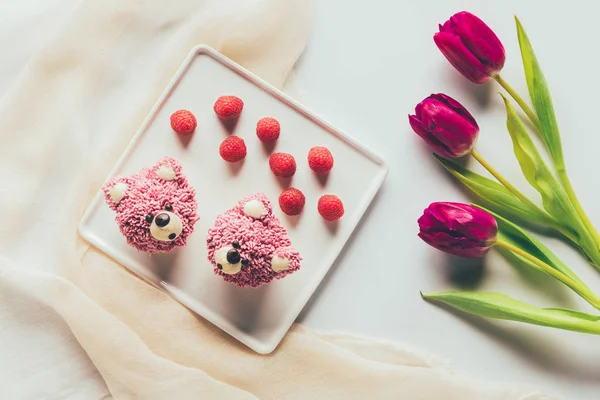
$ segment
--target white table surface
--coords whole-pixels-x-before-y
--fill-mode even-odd
[[[452,313],[420,300],[419,289],[426,292],[462,288],[454,282],[469,282],[460,272],[477,265],[472,261],[448,257],[424,244],[417,236],[417,218],[431,201],[469,201],[469,196],[438,167],[419,138],[411,130],[406,120],[416,104],[430,93],[443,92],[459,99],[474,115],[482,128],[477,149],[518,187],[529,189],[513,156],[498,85],[478,86],[470,83],[451,68],[431,40],[437,26],[455,12],[468,9],[489,23],[504,43],[508,56],[503,76],[526,96],[526,89],[512,15],[518,15],[527,30],[552,90],[563,137],[565,155],[573,184],[592,220],[600,227],[599,182],[593,174],[600,138],[594,119],[599,104],[594,92],[600,85],[593,77],[598,63],[596,17],[599,5],[597,1],[491,1],[441,0],[419,1],[376,0],[319,0],[313,38],[298,66],[298,86],[305,92],[302,102],[380,153],[389,163],[390,173],[384,187],[339,262],[304,311],[300,321],[313,328],[331,331],[346,331],[411,343],[449,359],[457,368],[481,379],[518,382],[572,399],[600,399],[600,337],[509,323],[491,322]],[[539,281],[522,277],[494,251],[485,260],[484,274],[470,286],[483,291],[500,291],[543,307],[579,305],[579,301],[544,277]],[[594,289],[600,292],[600,275],[573,250],[559,242],[543,239]],[[482,101],[488,88],[490,100]]]
[[[571,178],[589,215],[600,227],[600,208],[594,196],[599,193],[593,166],[600,140],[595,127],[597,101],[594,90],[600,86],[594,76],[598,62],[595,15],[599,6],[595,0],[562,2],[504,0],[500,2],[468,0],[431,0],[426,2],[387,0],[319,0],[317,14],[312,41],[298,65],[297,80],[304,104],[387,158],[391,169],[388,179],[346,250],[301,315],[300,322],[322,331],[344,331],[404,342],[439,355],[467,374],[485,380],[520,383],[574,400],[597,399],[600,388],[600,338],[506,322],[491,322],[456,314],[422,301],[418,292],[463,288],[491,291],[501,291],[540,306],[584,307],[580,301],[544,277],[521,275],[493,251],[487,258],[480,279],[470,279],[464,270],[477,270],[476,262],[447,257],[424,244],[417,237],[416,219],[431,201],[468,201],[469,196],[438,167],[425,147],[407,125],[407,116],[421,99],[433,92],[444,92],[458,99],[472,111],[482,128],[478,150],[512,181],[534,196],[519,172],[504,125],[504,112],[495,85],[475,86],[458,75],[438,52],[431,38],[439,23],[455,12],[466,8],[482,17],[498,34],[507,48],[508,59],[503,76],[521,92],[526,93],[512,16],[516,13],[525,25],[552,89],[564,141],[564,150]],[[0,49],[12,52],[11,62],[0,65],[0,92],[4,93],[41,37],[33,27],[71,0],[48,2],[41,0],[12,0],[0,3]],[[42,332],[43,321],[29,328],[27,318],[15,318],[8,295],[0,298],[0,319],[13,362],[0,364],[3,376],[18,358],[20,365],[35,364],[53,342],[53,336],[69,334],[65,326]],[[594,289],[600,292],[600,276],[575,251],[557,241],[544,239]],[[67,348],[53,353],[73,365],[73,371],[92,369],[90,362]],[[107,391],[98,375],[90,373],[87,379],[97,379],[94,398]],[[68,398],[81,398],[73,388]],[[39,393],[52,393],[51,388],[39,388]]]

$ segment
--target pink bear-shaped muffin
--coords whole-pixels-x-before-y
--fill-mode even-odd
[[[257,287],[270,282],[275,278],[279,279],[298,270],[300,266],[301,257],[297,251],[290,247],[291,243],[286,230],[281,224],[277,217],[273,215],[271,203],[264,194],[259,193],[243,199],[233,208],[218,216],[214,225],[208,232],[207,241],[208,259],[213,264],[215,273],[223,277],[225,281],[233,283],[239,287]]]
[[[137,249],[151,254],[170,251],[178,247],[184,246],[187,238],[193,231],[194,224],[199,218],[196,212],[197,204],[195,197],[195,191],[181,171],[181,167],[177,161],[169,157],[165,157],[152,167],[143,169],[139,172],[129,176],[112,178],[103,187],[106,202],[116,213],[116,220],[121,232],[126,238],[128,244]]]

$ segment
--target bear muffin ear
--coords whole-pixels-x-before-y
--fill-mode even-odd
[[[243,204],[243,210],[244,214],[257,219],[263,216],[265,209],[264,203],[257,199],[253,199],[248,201]]]
[[[107,203],[111,208],[115,209],[116,207],[125,196],[129,188],[127,184],[121,181],[116,180],[112,180],[107,183],[103,188],[105,195],[105,199]]]
[[[266,196],[261,193],[257,193],[257,194],[247,197],[238,203],[238,209],[244,214],[255,219],[262,219],[265,217],[272,215],[272,206],[270,202]]]
[[[291,247],[282,247],[275,250],[273,256],[271,260],[271,268],[274,272],[286,274],[298,270],[300,267],[301,258],[297,250]]]
[[[176,179],[180,175],[181,171],[181,167],[177,161],[169,157],[165,157],[158,162],[153,168],[154,171],[159,178],[167,181],[171,181]]]
[[[280,272],[286,270],[288,270],[290,266],[290,262],[289,258],[285,257],[281,257],[277,255],[274,255],[271,262],[271,268],[276,272]]]

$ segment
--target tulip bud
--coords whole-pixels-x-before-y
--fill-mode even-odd
[[[487,212],[475,207],[466,204],[445,202],[437,202],[430,205],[418,221],[420,230],[419,237],[432,246],[447,253],[470,258],[481,258],[495,244],[499,227],[494,217]]]
[[[479,132],[479,128],[473,116],[459,103],[450,97],[443,94],[432,94],[417,105],[415,109],[415,115],[409,115],[409,122],[413,130],[438,154],[447,158],[458,158],[470,153],[476,141]]]
[[[496,35],[486,24],[473,14],[464,11],[453,15],[449,20],[439,27],[439,32],[434,35],[434,40],[437,46],[444,55],[457,70],[468,79],[475,83],[481,83],[498,74],[505,64],[505,49]]]

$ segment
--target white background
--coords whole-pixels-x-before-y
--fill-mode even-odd
[[[503,76],[525,95],[526,91],[512,16],[517,14],[525,26],[551,86],[562,134],[568,169],[577,193],[593,221],[600,227],[600,206],[594,197],[599,193],[595,167],[600,137],[596,127],[598,81],[595,75],[599,63],[595,14],[599,9],[596,0],[562,2],[505,0],[501,2],[454,0],[407,1],[387,0],[319,0],[312,41],[298,65],[297,84],[306,105],[386,158],[391,169],[388,179],[347,248],[300,317],[300,321],[313,328],[328,331],[346,331],[408,343],[447,358],[456,368],[480,379],[520,383],[571,399],[597,399],[600,392],[600,338],[518,324],[486,321],[449,312],[420,300],[419,292],[466,288],[487,291],[500,291],[539,306],[585,307],[578,300],[545,277],[520,273],[493,252],[485,259],[482,270],[477,262],[448,257],[423,244],[417,237],[416,219],[431,201],[468,201],[470,197],[435,164],[426,147],[408,127],[407,118],[416,103],[434,91],[452,95],[471,110],[482,129],[478,146],[480,153],[524,191],[538,199],[522,177],[512,153],[497,85],[475,86],[464,79],[449,66],[431,40],[437,26],[453,13],[465,9],[478,14],[495,30],[507,49],[508,57]],[[0,3],[0,48],[8,61],[0,63],[0,93],[7,89],[43,35],[54,14],[71,1],[7,0]],[[18,377],[13,365],[38,365],[44,362],[44,348],[52,348],[55,336],[68,334],[68,328],[41,329],[46,322],[18,317],[27,310],[11,310],[10,293],[0,293],[0,332],[3,350],[11,349],[0,357],[0,373]],[[555,240],[543,239],[594,289],[600,293],[600,276],[575,251]],[[53,350],[82,373],[91,368],[89,361],[76,352],[72,349]],[[106,390],[98,376],[90,375],[99,397]],[[36,381],[22,377],[30,386]]]
[[[596,74],[598,63],[596,20],[599,3],[592,1],[475,1],[455,0],[405,1],[377,0],[363,1],[331,0],[318,2],[317,18],[312,40],[298,66],[298,86],[305,92],[301,101],[381,154],[389,163],[390,173],[379,196],[340,260],[302,315],[301,321],[312,327],[332,331],[347,331],[412,343],[450,360],[457,368],[483,379],[520,382],[572,399],[597,399],[600,395],[600,337],[526,326],[521,324],[490,322],[454,314],[420,300],[419,289],[426,292],[461,288],[456,282],[469,282],[468,276],[460,276],[463,271],[476,268],[476,262],[447,257],[418,240],[416,220],[431,201],[468,201],[470,197],[437,166],[425,146],[408,126],[407,116],[424,96],[441,91],[455,97],[473,113],[481,128],[477,150],[515,184],[538,199],[525,181],[513,156],[498,85],[476,86],[454,71],[431,40],[437,26],[455,12],[466,9],[482,17],[502,39],[508,54],[503,76],[523,95],[527,94],[512,15],[517,14],[527,30],[552,91],[562,133],[567,168],[585,209],[600,228],[599,182],[595,174],[600,136],[595,120],[599,104],[594,92],[600,88]],[[580,303],[548,279],[521,275],[494,252],[485,261],[483,275],[469,287],[484,291],[500,291],[543,307],[576,306]],[[555,241],[543,239],[598,292],[600,288],[600,276],[575,251]]]

